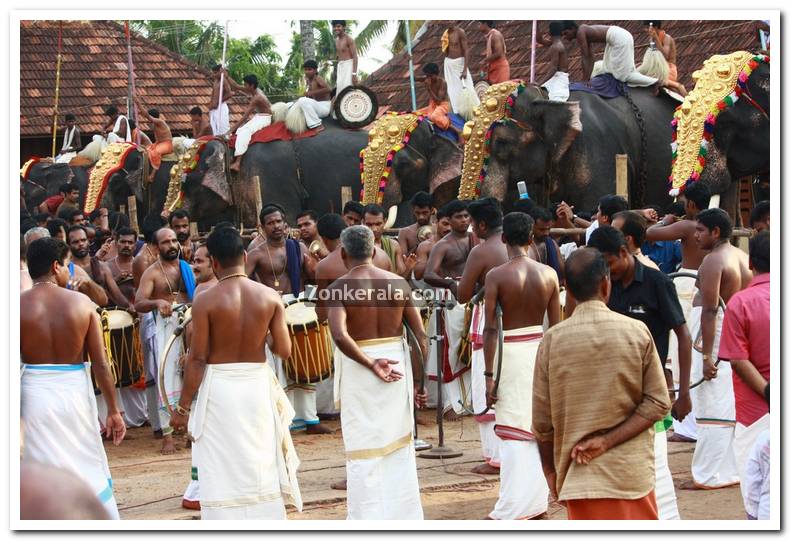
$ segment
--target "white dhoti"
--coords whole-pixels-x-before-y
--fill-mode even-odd
[[[99,134],[97,134],[92,137],[92,141],[85,146],[82,150],[78,152],[78,156],[84,157],[92,162],[98,161],[102,152],[107,146],[107,140]]]
[[[166,318],[161,316],[158,311],[153,314],[156,327],[156,346],[158,363],[156,369],[156,382],[159,387],[159,374],[161,363],[165,363],[164,376],[164,382],[167,396],[163,397],[160,390],[158,415],[161,429],[166,436],[174,431],[169,425],[170,417],[166,404],[170,404],[172,408],[179,402],[182,385],[182,369],[179,365],[179,359],[183,352],[183,337],[177,337],[169,351],[167,359],[163,357],[165,346],[179,324],[179,315],[175,313]]]
[[[768,427],[756,437],[756,441],[748,455],[745,470],[745,477],[741,479],[742,491],[744,502],[745,511],[749,519],[758,520],[769,520],[771,516],[770,465],[770,431]]]
[[[486,399],[485,364],[483,348],[483,331],[485,320],[483,307],[477,304],[473,309],[471,324],[472,357],[471,366],[472,408],[475,412],[483,411],[486,407]],[[479,428],[483,459],[489,465],[497,468],[501,467],[501,440],[495,433],[495,425],[496,411],[493,406],[485,414],[474,417]]]
[[[381,381],[371,370],[348,358],[340,350],[336,350],[335,389],[336,403],[341,409],[341,420],[346,458],[347,488],[347,520],[423,520],[413,440],[413,387],[409,351],[404,337],[359,341],[358,346],[371,358],[386,358],[399,362],[391,367],[405,375],[400,380],[388,383]]]
[[[669,425],[670,415],[664,420],[658,421],[654,426],[655,430],[654,445],[655,473],[655,494],[659,520],[680,520],[674,484],[668,461],[667,448],[666,421]]]
[[[112,489],[112,480],[100,434],[96,404],[90,373],[90,363],[75,365],[23,365],[21,376],[21,419],[23,423],[23,461],[33,461],[69,470],[87,483],[104,507],[111,519],[120,519]]]
[[[490,519],[506,520],[529,519],[546,512],[548,505],[549,489],[544,476],[537,442],[530,430],[532,419],[532,393],[535,359],[543,334],[543,327],[540,325],[504,331],[503,357],[498,391],[496,435],[501,439],[500,448],[501,460],[499,497],[494,509],[489,515]]]
[[[234,156],[241,156],[247,151],[251,139],[254,133],[270,125],[271,121],[271,115],[262,113],[257,113],[249,121],[237,129],[236,134],[236,140],[234,150]]]
[[[742,481],[740,485],[741,492],[746,510],[752,498],[750,492],[751,484],[748,480],[748,464],[750,455],[760,435],[764,432],[770,429],[770,415],[767,413],[749,426],[737,423],[734,430],[734,438],[733,445],[734,455],[740,480]]]
[[[334,387],[334,377],[331,376],[315,385],[315,401],[317,414],[338,414],[339,410],[334,405],[333,389]]]
[[[287,427],[294,413],[271,368],[266,363],[228,363],[207,365],[196,403],[189,421],[189,429],[194,439],[193,458],[200,475],[201,518],[205,520],[214,519],[285,519],[285,504],[291,504],[301,511],[302,503],[296,475],[299,462]]]
[[[610,26],[606,35],[606,42],[603,60],[603,73],[609,73],[618,80],[633,86],[650,86],[657,82],[657,79],[642,74],[635,68],[634,53],[634,43],[632,33],[618,26]]]
[[[69,152],[61,154],[60,154],[56,157],[55,162],[56,163],[64,163],[68,164],[73,158],[77,156],[77,152]]]
[[[447,87],[447,93],[453,112],[465,117],[471,114],[473,108],[480,104],[480,100],[474,90],[474,83],[468,68],[463,79],[461,78],[464,65],[464,57],[453,59],[445,58],[444,63],[444,77]]]
[[[144,390],[140,390],[130,386],[115,389],[116,402],[122,415],[122,417],[127,427],[140,427],[148,420],[146,395]],[[96,396],[98,418],[100,425],[103,429],[108,410],[104,396],[101,394]]]
[[[336,97],[347,87],[353,85],[353,59],[339,61],[337,64],[336,77]]]
[[[694,483],[703,488],[720,488],[737,483],[739,480],[733,445],[735,421],[735,405],[730,362],[722,362],[717,365],[718,369],[716,378],[704,382],[696,388],[692,396],[696,417],[698,437],[693,456],[691,471]],[[703,377],[703,355],[693,347],[692,356],[692,380],[697,381]],[[700,331],[702,307],[692,308],[690,319],[690,332],[694,342]],[[715,338],[712,351],[715,358],[718,350],[723,316],[723,312],[719,309],[717,317]]]
[[[430,317],[427,332],[428,336],[436,336],[438,327],[437,318],[442,314],[445,329],[442,341],[431,341],[429,345],[429,352],[426,360],[426,376],[429,381],[426,385],[430,402],[436,404],[437,400],[438,348],[443,364],[442,368],[443,376],[442,388],[443,398],[442,403],[443,412],[453,409],[456,414],[461,415],[465,412],[462,405],[467,403],[470,386],[470,368],[459,359],[458,354],[464,327],[465,305],[458,304],[452,309],[434,309]],[[438,290],[437,295],[451,295],[445,290]]]
[[[294,105],[294,107],[299,107],[303,113],[306,123],[308,129],[316,128],[322,124],[321,119],[326,117],[330,114],[331,108],[331,100],[320,101],[304,96],[298,99]]]
[[[689,329],[690,319],[693,299],[697,292],[696,279],[688,277],[678,277],[673,280],[681,308]],[[693,439],[697,439],[697,427],[695,419],[694,400],[693,402],[693,410],[684,418],[683,422],[673,421],[673,429],[674,433]],[[680,371],[678,359],[678,343],[676,333],[670,330],[669,339],[668,357],[670,358],[674,385],[677,389],[680,381]],[[693,269],[680,268],[678,272],[685,272],[697,275],[697,270]],[[697,392],[697,388],[690,391],[690,396]]]
[[[157,372],[158,362],[158,358],[156,334],[156,323],[153,312],[140,314],[140,332],[141,348],[144,359],[144,365],[146,376],[146,401],[149,421],[153,431],[157,431],[161,430],[158,410],[159,402],[159,389]]]
[[[548,90],[548,99],[552,101],[561,101],[566,102],[569,98],[569,76],[567,72],[556,71],[552,77],[541,86]]]
[[[190,482],[187,487],[183,496],[183,501],[192,503],[196,502],[200,502],[200,487],[198,474],[198,470],[195,459],[195,454],[193,450],[192,454]]]
[[[211,109],[209,112],[209,119],[211,128],[214,136],[222,136],[230,130],[230,118],[228,105],[225,102],[220,105],[218,109]]]

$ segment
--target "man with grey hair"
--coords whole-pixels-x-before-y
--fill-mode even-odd
[[[26,257],[27,248],[33,241],[50,236],[49,231],[43,227],[34,227],[25,232],[21,240],[20,253],[20,293],[32,288],[33,283],[28,271]]]
[[[50,237],[50,234],[48,229],[44,227],[34,227],[26,231],[24,235],[24,243],[27,248],[32,242],[41,238]]]
[[[372,260],[374,252],[374,235],[366,226],[351,226],[341,233],[341,257],[348,271],[325,290],[331,332],[336,345],[335,406],[340,408],[346,460],[347,488],[347,519],[378,519],[423,520],[417,475],[412,426],[414,401],[418,406],[425,405],[426,393],[409,380],[418,381],[419,366],[411,367],[409,351],[402,326],[404,320],[414,331],[424,356],[427,352],[427,342],[420,315],[412,300],[407,282],[398,275],[375,267]]]

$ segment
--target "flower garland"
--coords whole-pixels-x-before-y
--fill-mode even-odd
[[[384,198],[384,191],[387,185],[390,174],[392,170],[392,165],[395,155],[405,147],[409,143],[412,134],[422,122],[428,118],[426,115],[414,112],[390,112],[386,114],[390,117],[402,115],[416,115],[416,119],[411,125],[406,128],[405,133],[401,141],[392,146],[387,153],[385,159],[385,165],[381,175],[378,181],[378,190],[376,196],[376,203],[381,205]],[[360,171],[361,179],[364,179],[365,166],[364,163],[365,153],[368,147],[360,150]],[[365,181],[360,194],[360,200],[365,202]]]
[[[763,63],[768,64],[770,60],[768,55],[757,54],[751,58],[740,72],[738,76],[736,85],[731,93],[715,104],[708,113],[704,122],[703,134],[695,166],[689,177],[678,187],[678,181],[672,173],[669,177],[670,195],[674,197],[679,195],[691,184],[698,181],[705,167],[708,151],[713,138],[717,119],[720,113],[728,107],[733,106],[747,90],[747,82],[753,71]],[[672,131],[671,140],[671,149],[672,153],[671,172],[676,165],[678,154],[678,148],[677,135],[679,118],[675,113],[671,124]],[[677,113],[681,106],[676,109]]]

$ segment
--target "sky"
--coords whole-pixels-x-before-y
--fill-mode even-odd
[[[270,34],[276,42],[278,52],[285,62],[291,49],[291,33],[299,30],[299,22],[295,20],[256,18],[256,21],[236,20],[231,20],[229,24],[229,36],[236,38],[249,38],[254,39],[263,34]],[[397,25],[393,24],[383,35],[374,42],[364,56],[359,56],[358,70],[369,74],[388,61],[392,56],[388,48],[395,35]],[[371,21],[359,19],[355,29],[361,29]],[[350,29],[353,36],[354,29]],[[225,21],[220,21],[222,25]]]

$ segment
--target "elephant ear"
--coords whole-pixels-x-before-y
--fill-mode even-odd
[[[429,193],[433,193],[446,183],[460,177],[462,171],[463,155],[463,149],[443,136],[433,135],[431,145],[432,150],[430,158],[429,185]]]
[[[580,118],[580,106],[578,101],[563,102],[544,100],[535,100],[529,106],[526,116],[526,122],[537,131],[546,144],[550,146],[550,153],[552,162],[557,163],[565,154],[573,142],[582,131],[582,124]]]

